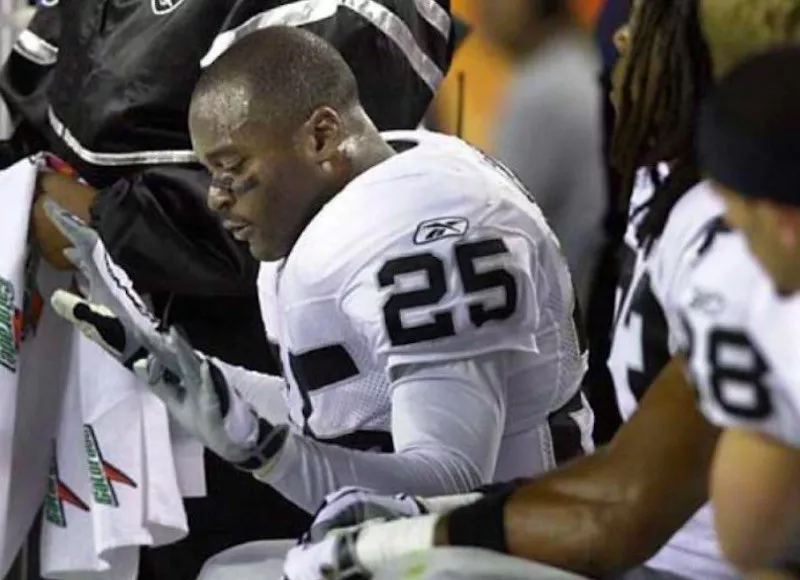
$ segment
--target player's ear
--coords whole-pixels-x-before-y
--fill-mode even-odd
[[[339,114],[330,107],[322,106],[313,111],[303,128],[304,137],[303,142],[304,154],[309,160],[318,165],[323,165],[336,155],[342,140],[343,128],[343,121]]]
[[[780,207],[769,207],[775,216],[779,238],[784,246],[795,250],[800,249],[800,210],[796,210],[792,208]]]

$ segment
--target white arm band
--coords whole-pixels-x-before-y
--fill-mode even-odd
[[[485,495],[479,492],[465,493],[467,494],[434,497],[426,498],[417,497],[416,500],[424,506],[429,513],[434,514],[443,514],[451,511],[457,508],[474,503],[480,500]]]

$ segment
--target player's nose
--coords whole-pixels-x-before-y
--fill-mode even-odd
[[[207,195],[207,205],[211,211],[218,212],[223,212],[227,210],[232,206],[234,201],[233,196],[226,188],[213,184],[209,188]]]

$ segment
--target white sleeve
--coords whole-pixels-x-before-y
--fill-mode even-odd
[[[693,337],[689,368],[699,392],[700,407],[709,422],[723,428],[735,428],[756,431],[795,447],[800,447],[800,356],[800,298],[782,297],[777,294],[773,284],[751,254],[742,235],[737,232],[720,238],[705,256],[692,278],[685,300],[685,316]]]
[[[273,464],[255,476],[271,485],[296,504],[310,512],[316,510],[327,494],[347,485],[359,485],[386,494],[402,492],[422,496],[433,496],[462,493],[489,482],[494,470],[505,422],[506,411],[503,379],[508,353],[499,352],[463,360],[436,364],[419,364],[405,367],[396,373],[392,396],[392,430],[395,452],[390,454],[352,450],[320,442],[291,431],[282,452]]]
[[[556,252],[554,248],[502,223],[497,215],[474,218],[464,236],[443,238],[423,246],[410,246],[405,238],[396,239],[382,254],[382,260],[371,261],[360,267],[342,291],[341,308],[353,327],[377,358],[382,360],[390,375],[403,366],[455,360],[501,351],[517,351],[538,354],[537,334],[540,329],[542,278],[548,274],[542,266],[543,253]],[[556,279],[556,273],[548,282],[569,283]]]
[[[647,267],[653,293],[663,310],[668,324],[669,348],[671,354],[686,350],[688,338],[680,318],[680,300],[703,247],[714,233],[714,229],[721,218],[724,207],[705,181],[687,192],[671,212],[663,232],[647,262]]]
[[[230,386],[235,388],[246,402],[253,406],[259,416],[274,424],[282,424],[288,422],[288,410],[285,398],[286,382],[282,377],[261,373],[227,363],[217,358],[211,357],[213,362],[222,372]]]

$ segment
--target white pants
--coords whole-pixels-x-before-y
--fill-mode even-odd
[[[373,580],[405,580],[409,578],[424,580],[587,580],[585,577],[540,564],[493,552],[473,548],[450,547],[436,549],[425,553],[400,559],[384,567],[376,573]]]
[[[257,541],[244,544],[222,551],[206,561],[197,580],[281,580],[283,573],[283,562],[288,551],[296,544],[296,540],[277,540],[273,541]]]
[[[549,567],[496,553],[470,548],[439,548],[425,553],[403,558],[384,567],[374,575],[374,580],[403,580],[410,578],[417,580],[586,580],[585,578]],[[253,542],[232,548],[214,556],[206,562],[197,580],[278,580],[282,577],[283,560],[287,551],[295,544],[294,540]]]

